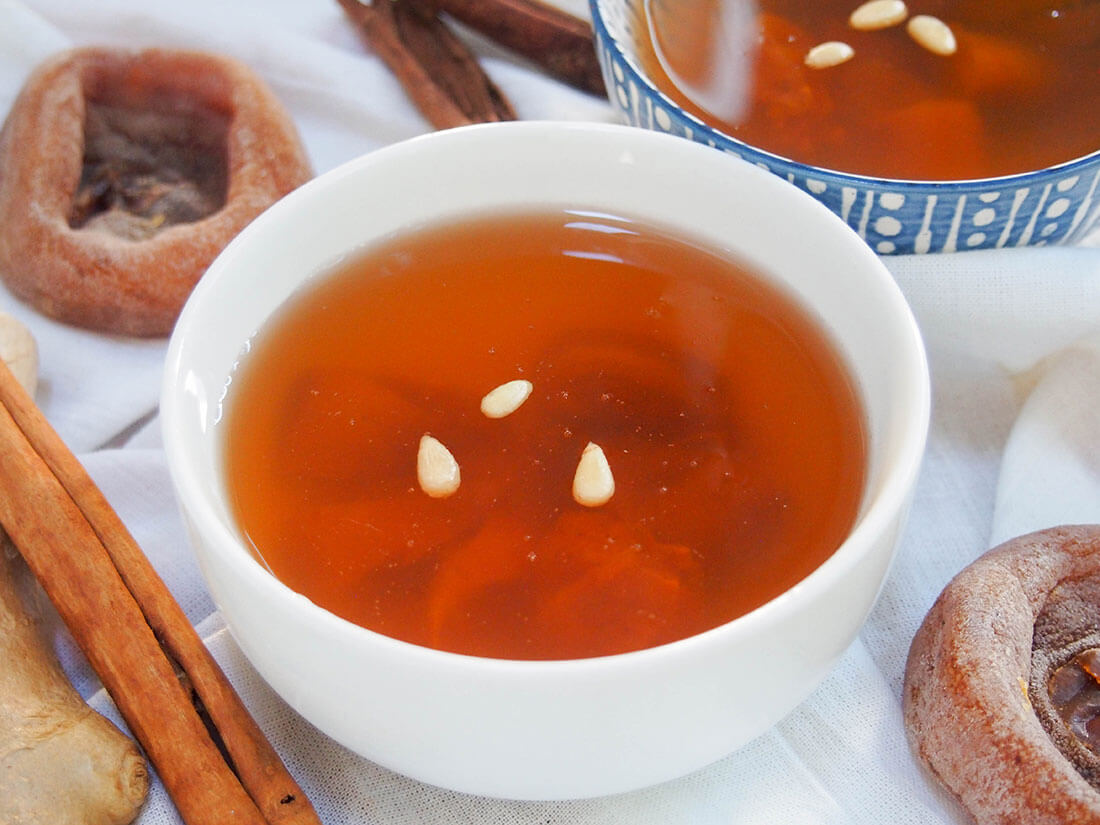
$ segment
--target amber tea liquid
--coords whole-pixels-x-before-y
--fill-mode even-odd
[[[724,255],[621,217],[570,211],[486,217],[414,230],[367,250],[303,291],[256,337],[232,384],[224,433],[228,486],[240,528],[278,579],[336,614],[382,634],[444,650],[500,658],[551,659],[613,654],[670,642],[726,622],[770,600],[809,574],[836,550],[855,520],[864,486],[865,430],[858,394],[830,342],[803,308]],[[461,484],[453,496],[433,499],[417,483],[418,442],[427,432],[447,446],[461,468]],[[574,471],[587,442],[599,443],[615,476],[615,493],[603,506],[582,506],[570,495]],[[497,420],[482,415],[478,402],[490,389],[515,378],[530,380],[534,392],[515,412]]]
[[[1072,0],[910,0],[908,14],[936,16],[949,26],[958,49],[948,56],[933,53],[913,40],[903,22],[879,30],[856,30],[848,21],[859,0],[635,0],[639,13],[662,5],[675,13],[653,16],[656,38],[650,37],[643,19],[637,44],[640,65],[658,87],[691,112],[737,139],[795,161],[847,172],[899,179],[960,180],[1022,173],[1069,161],[1100,149],[1100,2]],[[748,104],[729,111],[707,100],[693,103],[692,88],[712,89],[719,80],[715,73],[741,75]],[[842,41],[854,50],[851,60],[826,68],[810,68],[805,61],[809,50],[828,41]],[[717,25],[722,4],[742,3],[753,28],[740,45]],[[676,60],[675,71],[687,79],[682,88],[661,67],[654,41]],[[748,62],[721,56],[731,47]]]

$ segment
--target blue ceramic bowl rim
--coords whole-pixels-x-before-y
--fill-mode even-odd
[[[931,190],[954,192],[985,191],[1028,185],[1035,181],[1058,175],[1068,174],[1100,162],[1100,148],[1088,154],[1041,169],[995,177],[952,180],[930,180],[878,177],[847,172],[800,162],[748,144],[708,124],[683,108],[657,87],[638,67],[607,27],[601,7],[610,0],[589,0],[592,22],[598,41],[602,41],[633,79],[651,95],[657,97],[665,106],[670,116],[684,122],[696,131],[701,131],[730,146],[715,144],[715,148],[740,153],[747,161],[765,163],[771,171],[792,174],[807,178],[817,177],[866,189],[889,191],[914,191],[927,192]]]

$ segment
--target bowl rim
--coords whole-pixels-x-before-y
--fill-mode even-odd
[[[740,154],[749,162],[767,164],[772,171],[825,179],[866,189],[897,191],[969,191],[1025,187],[1037,180],[1074,173],[1078,168],[1100,165],[1100,147],[1091,152],[1041,169],[990,177],[939,180],[914,178],[896,178],[861,174],[805,163],[749,144],[707,123],[681,106],[656,86],[624,49],[620,40],[609,30],[602,7],[616,0],[588,0],[597,43],[603,43],[611,56],[647,94],[657,98],[664,104],[670,116],[685,121],[694,130],[713,136],[715,149]]]
[[[772,187],[783,198],[798,199],[820,219],[833,225],[849,245],[853,263],[878,272],[884,297],[901,323],[894,329],[904,345],[905,367],[914,373],[905,385],[906,423],[898,426],[897,444],[876,491],[868,499],[847,537],[826,560],[789,589],[749,612],[707,630],[668,643],[622,653],[576,659],[523,660],[485,657],[440,650],[390,637],[341,618],[281,582],[247,551],[245,542],[222,518],[213,503],[222,493],[208,489],[182,435],[183,410],[188,406],[187,376],[183,356],[191,338],[201,338],[201,328],[192,321],[222,276],[201,278],[184,307],[168,344],[161,388],[160,419],[167,464],[180,510],[193,528],[235,574],[251,582],[265,599],[275,598],[298,607],[305,622],[355,646],[372,645],[426,664],[438,663],[469,672],[514,675],[556,675],[618,667],[650,668],[655,660],[693,656],[722,636],[752,638],[756,628],[779,622],[795,608],[795,595],[827,590],[854,567],[877,538],[887,534],[900,513],[903,520],[923,460],[931,413],[931,389],[927,357],[918,325],[900,289],[879,257],[844,223],[816,199],[752,164],[734,160],[740,175],[756,176],[761,186]],[[540,142],[565,131],[601,135],[621,146],[623,141],[663,142],[667,151],[694,154],[704,163],[729,163],[708,147],[674,136],[621,124],[555,121],[518,121],[472,125],[423,134],[367,153],[335,167],[288,194],[252,221],[257,227],[276,222],[331,183],[349,176],[370,175],[370,168],[395,155],[419,152],[424,143],[459,141],[483,131],[509,140],[526,132]],[[220,272],[252,241],[248,226],[222,252],[210,269]]]

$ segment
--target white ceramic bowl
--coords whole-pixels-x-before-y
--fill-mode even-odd
[[[994,248],[1070,244],[1080,241],[1100,225],[1100,150],[1055,166],[1002,177],[953,181],[902,180],[847,173],[807,164],[754,147],[704,123],[660,91],[642,69],[635,44],[638,33],[645,31],[642,0],[590,0],[598,53],[611,105],[631,124],[687,138],[740,157],[778,175],[824,203],[880,254],[920,254]]]
[[[770,174],[689,141],[625,126],[536,123],[470,127],[433,134],[371,153],[308,183],[260,216],[219,257],[195,290],[170,341],[161,410],[169,468],[202,571],[232,633],[255,668],[288,703],[321,731],[375,762],[425,782],[476,794],[527,799],[576,798],[625,791],[686,774],[736,749],[774,725],[812,691],[857,634],[887,574],[922,456],[929,414],[928,376],[921,341],[910,311],[888,272],[865,244],[822,205]],[[453,655],[397,641],[343,621],[277,581],[250,556],[227,506],[222,467],[221,404],[251,338],[283,300],[346,254],[381,236],[429,221],[510,205],[585,208],[620,214],[667,226],[737,255],[766,276],[783,282],[813,308],[838,344],[864,397],[870,440],[868,486],[858,523],[837,553],[799,585],[744,617],[681,642],[622,655],[573,661],[508,661]]]

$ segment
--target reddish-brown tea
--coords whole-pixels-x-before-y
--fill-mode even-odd
[[[660,645],[714,627],[755,608],[804,578],[837,549],[856,517],[864,484],[865,431],[858,395],[833,347],[806,310],[728,257],[627,219],[578,211],[480,218],[417,229],[367,250],[301,293],[256,337],[232,384],[224,432],[228,483],[238,524],[264,562],[287,585],[342,617],[389,636],[448,651],[516,659],[589,657]],[[448,448],[460,467],[461,485],[450,497],[429,497],[417,480],[418,443],[427,432]],[[615,479],[615,494],[602,506],[578,505],[570,490],[580,455],[589,441],[602,446]],[[493,419],[480,412],[480,401],[491,389],[516,378],[532,382],[532,395],[509,416]]]
[[[863,0],[646,0],[649,7],[665,6],[675,13],[653,16],[656,37],[684,82],[678,85],[662,68],[645,25],[639,28],[639,62],[655,84],[681,105],[723,131],[750,144],[800,162],[843,171],[891,178],[940,180],[990,177],[1036,170],[1086,155],[1100,148],[1100,3],[1084,0],[908,0],[909,19],[883,29],[858,30],[848,20]],[[717,40],[736,41],[715,23],[721,3],[746,3],[753,28],[746,47],[726,46],[749,56],[747,106],[727,110],[691,89],[714,89],[715,74],[740,64],[725,57]],[[907,31],[908,20],[920,14],[936,17],[950,28],[957,49],[944,56],[920,45]],[[809,50],[829,40],[847,43],[855,53],[846,63],[813,69],[805,63]],[[731,107],[740,99],[730,94]]]

